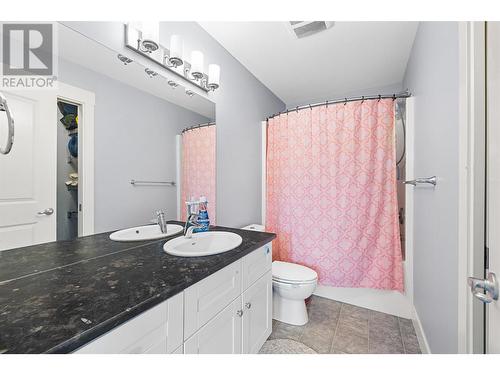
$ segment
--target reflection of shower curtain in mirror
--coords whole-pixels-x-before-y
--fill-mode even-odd
[[[358,101],[294,111],[270,119],[267,132],[267,201],[266,230],[277,234],[273,250],[275,259],[294,262],[311,267],[318,272],[320,284],[341,287],[354,287],[403,290],[403,270],[399,234],[396,177],[394,114],[393,99],[377,100]]]
[[[181,189],[181,220],[186,221],[186,212],[185,203],[193,196],[196,200],[201,196],[205,196],[208,201],[208,211],[211,225],[215,225],[216,221],[216,125],[210,125],[186,131],[182,134],[182,166]]]

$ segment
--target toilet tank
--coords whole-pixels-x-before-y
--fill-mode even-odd
[[[255,231],[264,232],[265,230],[265,226],[260,224],[251,224],[241,228],[242,229],[247,230],[251,230]]]

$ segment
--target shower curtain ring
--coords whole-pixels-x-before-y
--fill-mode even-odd
[[[310,103],[309,106],[310,110],[312,110],[312,107]]]
[[[362,98],[361,104],[363,104],[365,100],[365,98],[363,95]]]
[[[298,113],[299,107],[298,105],[296,108],[296,112]]]
[[[379,103],[381,99],[381,95],[379,93],[378,97],[378,101]]]
[[[396,95],[394,93],[392,97],[393,101],[397,100],[396,99]]]
[[[347,98],[345,98],[344,106],[345,105],[347,104]]]
[[[328,100],[326,100],[326,108],[328,108]]]

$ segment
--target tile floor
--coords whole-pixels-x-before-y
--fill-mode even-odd
[[[415,331],[411,320],[331,300],[313,295],[308,305],[309,321],[305,326],[294,326],[273,320],[273,332],[262,348],[261,353],[275,354],[284,353],[290,353],[295,350],[299,353],[312,353],[309,348],[318,353],[359,354],[417,354],[421,352]]]

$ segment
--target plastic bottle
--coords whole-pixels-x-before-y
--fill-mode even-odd
[[[198,223],[202,225],[202,227],[200,228],[195,229],[194,232],[204,232],[209,230],[210,222],[208,214],[208,202],[206,198],[207,197],[201,196],[199,200],[199,208],[198,219]]]

